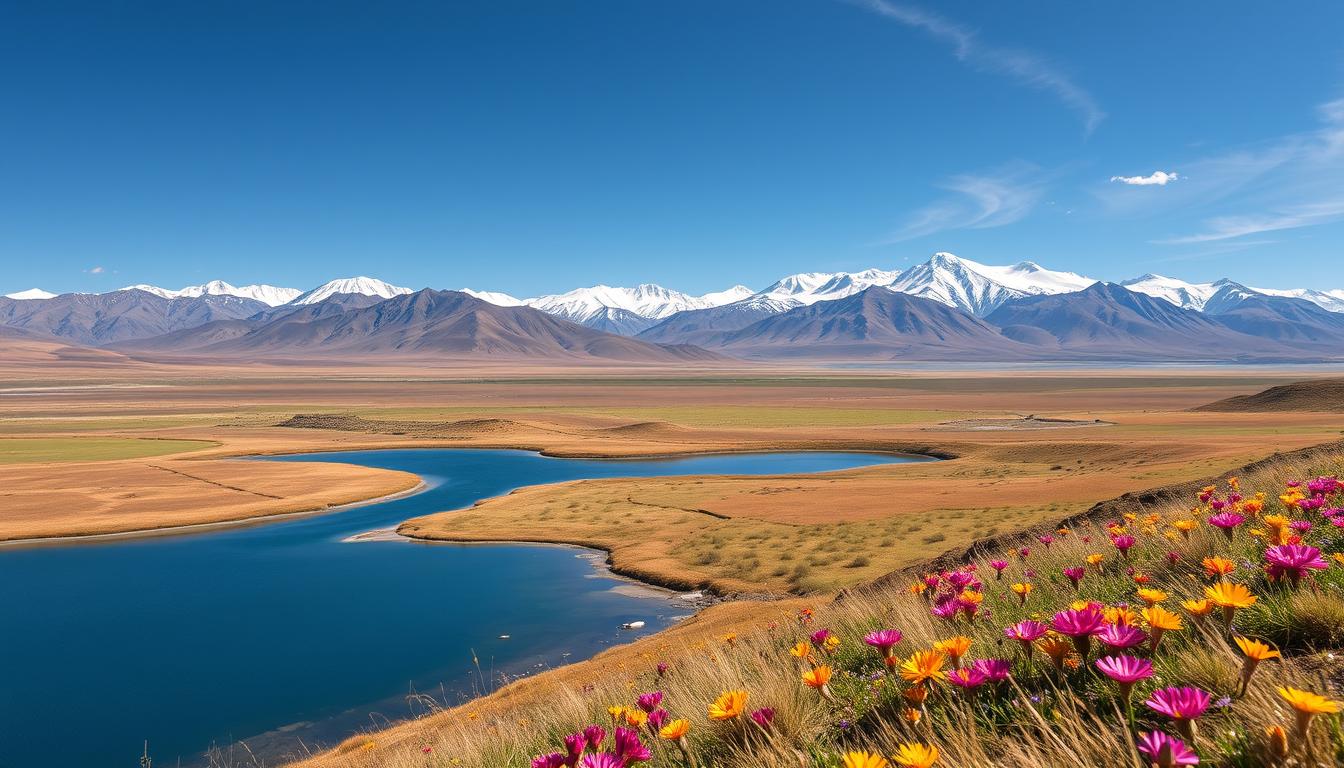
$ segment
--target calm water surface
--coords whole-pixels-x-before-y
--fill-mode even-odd
[[[328,514],[248,527],[165,537],[0,549],[0,767],[67,766],[135,766],[145,739],[157,766],[194,763],[209,746],[244,739],[272,755],[294,750],[299,738],[329,743],[357,730],[414,713],[406,695],[414,690],[451,702],[481,691],[497,673],[520,674],[590,656],[604,647],[658,630],[691,612],[685,601],[665,595],[642,594],[594,567],[586,551],[554,546],[433,544],[402,541],[342,543],[349,536],[428,513],[459,508],[521,486],[582,478],[703,474],[763,474],[817,472],[913,459],[860,453],[794,453],[727,455],[653,460],[566,460],[518,451],[429,449],[372,451],[280,457],[278,461],[335,461],[415,472],[430,486],[420,494]],[[619,630],[620,623],[647,621],[641,633]]]

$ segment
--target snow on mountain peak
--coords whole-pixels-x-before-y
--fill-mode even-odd
[[[316,303],[341,294],[359,294],[387,299],[412,293],[411,289],[393,285],[377,279],[363,276],[333,280],[293,298],[289,303],[295,305],[304,305]]]
[[[194,298],[206,295],[232,296],[252,299],[271,306],[277,306],[288,303],[301,293],[296,289],[260,284],[241,286],[234,286],[222,280],[214,280],[201,285],[189,286],[175,290],[144,284],[131,285],[119,290],[141,290],[166,299],[185,298]]]
[[[32,288],[26,290],[4,295],[7,299],[17,300],[40,300],[52,298],[58,295],[39,288]]]
[[[1138,278],[1124,281],[1119,283],[1129,290],[1162,299],[1174,305],[1187,309],[1202,311],[1209,300],[1219,290],[1215,283],[1192,283],[1152,273],[1148,273]]]
[[[662,319],[678,312],[691,309],[702,309],[729,303],[751,293],[740,286],[722,292],[696,297],[658,285],[645,283],[631,288],[600,285],[577,289],[561,294],[541,296],[524,300],[523,304],[581,324],[604,320],[612,309],[622,310],[649,320]]]
[[[912,267],[892,280],[888,285],[894,290],[934,300],[979,316],[986,315],[1008,300],[1034,295],[1067,293],[1082,290],[1097,281],[1074,273],[1050,270],[1028,260],[1009,266],[990,266],[945,252],[937,252],[927,262]]]
[[[505,293],[492,291],[480,291],[468,288],[461,288],[459,291],[494,305],[504,307],[511,307],[524,305],[523,301]]]

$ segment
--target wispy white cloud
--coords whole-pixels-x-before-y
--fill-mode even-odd
[[[1197,234],[1155,241],[1164,244],[1181,244],[1200,243],[1225,240],[1259,233],[1307,227],[1344,220],[1344,198],[1340,198],[1287,207],[1283,209],[1253,214],[1214,217],[1205,222],[1205,231]]]
[[[101,274],[105,272],[105,268],[102,266],[95,266],[85,270],[87,273],[96,275]]]
[[[882,240],[882,244],[902,242],[941,231],[959,229],[986,229],[1014,223],[1026,217],[1040,201],[1045,189],[1034,167],[1018,165],[990,174],[965,174],[949,177],[937,186],[954,194],[934,202],[912,213],[900,227]]]
[[[1323,124],[1315,131],[1293,134],[1255,146],[1196,162],[1190,180],[1198,178],[1199,184],[1181,184],[1186,192],[1197,189],[1204,193],[1190,202],[1201,204],[1232,199],[1236,205],[1222,205],[1229,212],[1203,219],[1199,232],[1153,241],[1164,244],[1185,244],[1221,241],[1262,233],[1330,224],[1344,219],[1344,199],[1339,180],[1344,177],[1344,98],[1320,104],[1317,111]]]
[[[1090,134],[1106,116],[1094,97],[1046,59],[1029,51],[1006,48],[987,43],[980,39],[976,32],[947,19],[917,7],[887,0],[846,0],[851,3],[899,23],[922,30],[932,37],[949,45],[958,60],[974,68],[1006,75],[1025,85],[1052,94],[1082,117],[1086,133]]]
[[[1156,171],[1146,176],[1112,176],[1109,181],[1134,186],[1164,186],[1181,178],[1177,172]]]

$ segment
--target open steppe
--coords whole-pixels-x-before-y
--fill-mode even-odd
[[[465,511],[408,521],[400,530],[405,535],[465,541],[518,540],[567,542],[606,549],[616,570],[659,583],[727,592],[810,593],[858,583],[978,538],[1073,514],[1124,492],[1196,478],[1270,454],[1330,441],[1344,429],[1344,414],[1193,411],[1196,406],[1306,378],[1301,371],[1241,369],[950,372],[665,370],[536,372],[511,368],[227,368],[134,364],[89,368],[74,360],[59,376],[35,379],[30,365],[14,366],[0,382],[0,540],[131,532],[317,510],[412,489],[418,481],[409,475],[339,464],[275,464],[238,459],[249,455],[402,446],[525,448],[560,456],[624,457],[705,452],[820,449],[910,452],[948,460],[802,476],[595,480],[528,488]]]

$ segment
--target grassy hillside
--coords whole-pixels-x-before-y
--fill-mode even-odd
[[[1344,644],[1344,537],[1335,520],[1344,521],[1344,487],[1333,479],[1344,466],[1344,455],[1335,449],[1261,463],[1240,478],[1164,501],[1130,499],[1134,511],[1015,541],[994,541],[983,554],[937,572],[916,572],[761,625],[646,651],[632,664],[590,665],[591,681],[539,690],[501,706],[488,699],[347,742],[310,764],[325,767],[637,765],[742,768],[761,766],[1011,766],[1338,765],[1344,762],[1344,728],[1338,713],[1344,669],[1337,657]],[[589,729],[593,744],[568,763],[567,737]]]

